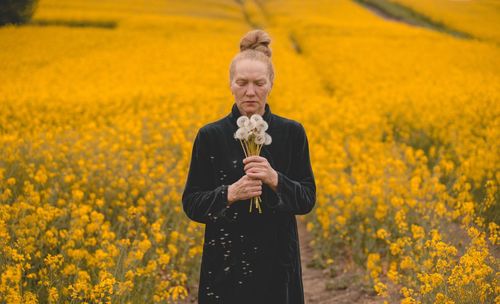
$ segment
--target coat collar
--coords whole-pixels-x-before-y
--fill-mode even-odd
[[[237,126],[237,120],[241,115],[237,106],[234,102],[231,111],[231,112],[228,116],[228,117],[234,125],[235,126]],[[268,124],[270,128],[271,116],[271,110],[269,105],[266,101],[265,107],[265,111],[262,117]]]

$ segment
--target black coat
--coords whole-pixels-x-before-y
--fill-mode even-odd
[[[238,201],[231,205],[227,205],[227,187],[238,180],[245,174],[242,161],[245,157],[241,144],[233,136],[237,129],[236,119],[241,115],[234,103],[231,113],[222,119],[208,124],[199,129],[194,142],[190,166],[185,188],[182,198],[183,209],[187,216],[194,221],[206,224],[198,294],[200,304],[210,303],[237,304],[251,303],[256,304],[304,303],[298,234],[295,215],[305,214],[311,211],[316,202],[316,187],[309,156],[308,142],[304,128],[300,123],[271,113],[269,105],[265,105],[264,119],[269,125],[267,132],[272,138],[272,143],[262,148],[260,156],[265,157],[278,174],[277,193],[263,183],[261,214],[254,206],[249,213],[250,200]]]

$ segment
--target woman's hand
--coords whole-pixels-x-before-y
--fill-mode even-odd
[[[230,205],[235,202],[241,200],[250,199],[248,198],[256,197],[262,194],[262,181],[257,179],[251,178],[245,175],[239,179],[239,180],[232,184],[228,188],[228,204]]]
[[[269,163],[266,158],[259,156],[250,156],[242,160],[244,165],[245,164],[244,168],[246,175],[252,178],[261,180],[264,183],[271,187],[275,192],[278,184],[278,173],[273,169]]]

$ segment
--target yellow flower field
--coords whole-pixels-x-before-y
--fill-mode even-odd
[[[366,278],[374,292],[389,303],[500,303],[499,241],[500,123],[500,48],[491,40],[466,40],[383,19],[354,2],[343,0],[306,2],[302,1],[182,1],[41,0],[34,18],[40,24],[0,27],[0,276],[0,303],[172,303],[195,292],[203,243],[203,226],[190,221],[183,213],[181,199],[196,129],[229,113],[233,101],[228,86],[229,62],[238,50],[239,38],[253,26],[261,26],[271,34],[276,77],[269,101],[273,112],[302,122],[307,132],[318,190],[317,207],[303,219],[314,239],[317,264],[334,268],[341,256],[365,269]],[[447,18],[449,11],[444,4],[422,12]],[[489,37],[492,29],[487,22],[474,25],[474,30]],[[463,20],[481,19],[474,10],[461,12]]]
[[[493,0],[479,0],[475,1],[461,0],[449,1],[451,0],[392,0],[392,2],[403,4],[415,10],[423,13],[432,19],[439,22],[470,34],[477,39],[489,41],[498,45],[500,41],[500,34],[497,29],[500,16],[500,2]]]

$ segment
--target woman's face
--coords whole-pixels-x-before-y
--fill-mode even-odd
[[[244,59],[237,62],[235,68],[232,82],[231,83],[231,90],[238,108],[243,115],[249,116],[255,113],[262,115],[264,114],[265,110],[266,99],[272,87],[270,82],[266,64],[258,60]]]

